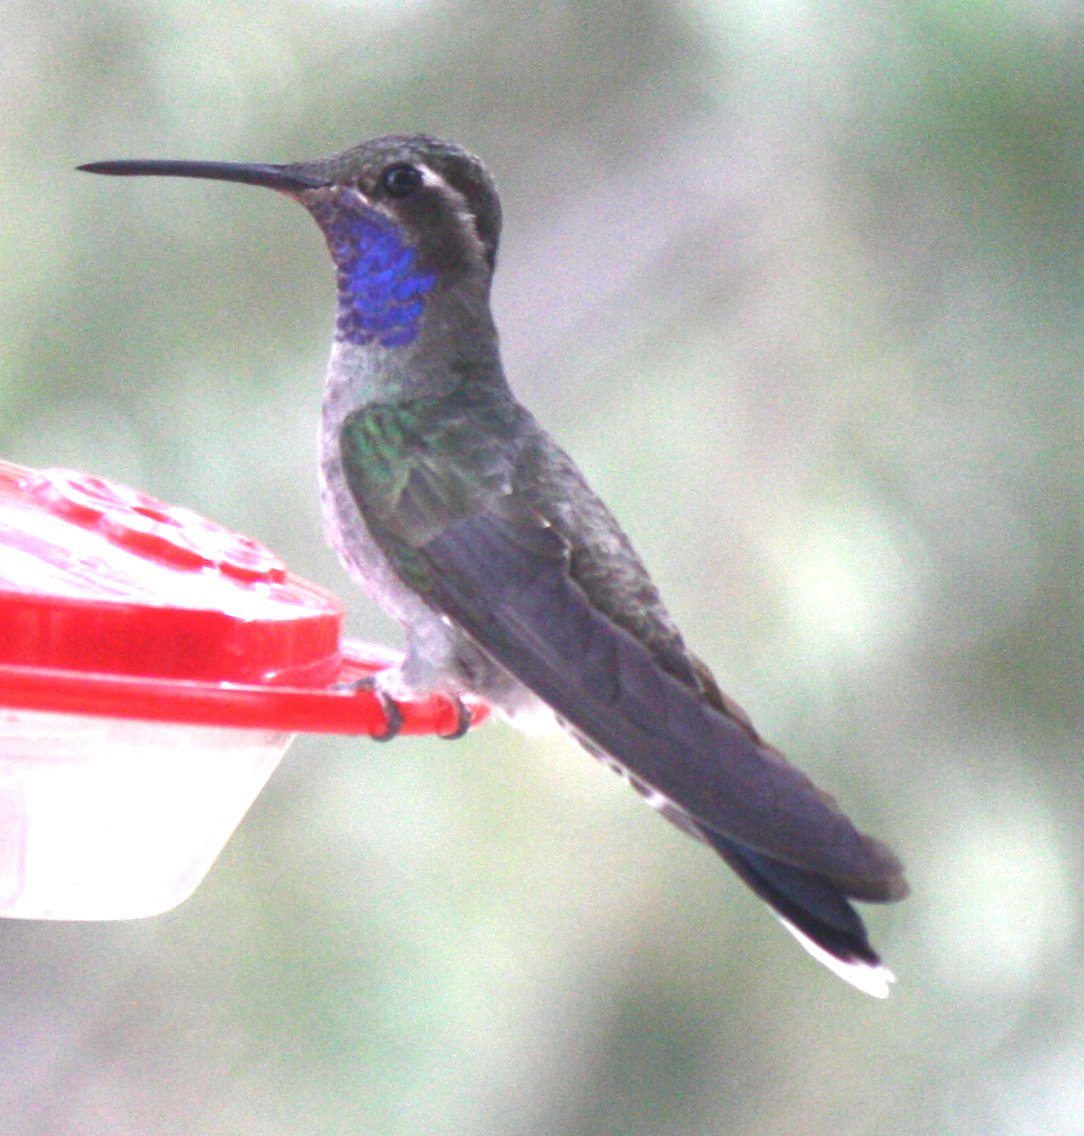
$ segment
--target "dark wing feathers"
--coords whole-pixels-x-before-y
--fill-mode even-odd
[[[586,739],[625,765],[630,772],[676,802],[704,827],[771,856],[828,875],[849,893],[865,899],[887,899],[899,887],[900,865],[885,846],[857,832],[832,800],[774,751],[757,743],[741,722],[706,705],[699,693],[661,670],[643,646],[594,609],[564,568],[564,542],[540,521],[528,526],[491,511],[455,522],[418,550],[433,567],[431,600]]]

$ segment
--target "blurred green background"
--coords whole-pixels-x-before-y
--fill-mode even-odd
[[[0,456],[31,465],[64,464],[106,475],[250,533],[350,601],[353,634],[398,644],[398,632],[351,587],[320,536],[313,438],[332,319],[332,276],[318,231],[302,210],[273,194],[224,184],[88,178],[74,165],[117,155],[284,161],[321,156],[381,133],[423,130],[454,138],[482,155],[502,186],[507,225],[494,297],[511,381],[624,520],[695,648],[769,736],[909,862],[912,899],[864,914],[899,983],[886,1004],[862,997],[811,962],[712,856],[654,817],[619,781],[560,738],[523,738],[497,723],[458,743],[301,737],[195,897],[162,918],[122,924],[0,923],[0,1101],[12,1136],[539,1134],[551,1136],[1079,1133],[1084,1115],[1084,960],[1082,954],[1084,403],[1081,393],[1084,16],[1078,3],[742,0],[278,2],[0,0]]]

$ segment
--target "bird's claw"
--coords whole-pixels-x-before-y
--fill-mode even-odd
[[[335,684],[333,689],[353,691],[363,690],[372,693],[379,703],[385,717],[385,727],[383,732],[370,734],[374,741],[385,742],[394,739],[399,733],[403,724],[403,715],[397,703],[381,688],[374,675],[367,675],[354,681]]]
[[[456,727],[450,732],[439,735],[443,740],[455,740],[464,736],[469,730],[473,723],[473,712],[460,695],[449,695],[456,712]]]

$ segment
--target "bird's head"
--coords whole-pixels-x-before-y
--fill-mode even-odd
[[[275,189],[303,203],[321,227],[337,270],[339,289],[338,338],[358,346],[401,347],[415,340],[431,294],[455,294],[463,304],[486,307],[499,241],[502,211],[494,183],[478,159],[457,145],[421,135],[376,138],[326,159],[283,165],[176,160],[128,159],[90,163],[79,168],[100,174],[177,176],[230,181]]]

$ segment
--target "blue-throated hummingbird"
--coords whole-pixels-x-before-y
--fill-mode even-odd
[[[573,463],[514,398],[504,377],[489,299],[502,220],[495,184],[479,160],[458,146],[422,135],[374,139],[328,159],[284,165],[152,160],[109,160],[80,167],[94,173],[212,178],[274,188],[304,204],[322,230],[337,272],[338,308],[320,426],[320,472],[326,535],[353,578],[404,626],[408,648],[403,666],[377,683],[389,706],[397,695],[435,690],[479,695],[510,720],[547,716],[628,781],[681,830],[709,844],[821,962],[865,992],[884,997],[892,977],[870,945],[862,922],[848,900],[889,901],[908,893],[900,862],[884,844],[857,831],[835,802],[761,739],[744,712],[720,690],[707,668],[687,647],[629,540]]]

